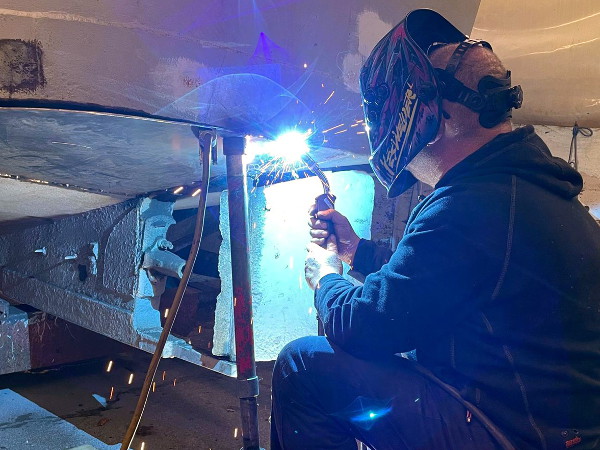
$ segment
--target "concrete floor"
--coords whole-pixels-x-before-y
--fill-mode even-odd
[[[149,354],[124,346],[124,352],[104,358],[42,370],[0,376],[0,389],[9,388],[109,445],[120,442],[130,421],[150,358]],[[236,396],[236,380],[177,359],[161,360],[157,373],[155,392],[150,395],[142,421],[132,447],[135,450],[238,449],[242,447],[239,407],[239,402]],[[272,363],[258,363],[258,374],[260,379],[259,420],[262,447],[269,449],[269,424]],[[107,399],[107,406],[103,407],[92,395],[97,394]],[[113,363],[109,373],[106,369],[111,359]],[[133,377],[132,383],[128,384],[131,373]]]

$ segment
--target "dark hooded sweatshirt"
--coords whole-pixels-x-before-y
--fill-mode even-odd
[[[582,187],[582,177],[562,159],[553,157],[544,143],[529,126],[499,136],[450,170],[427,198],[412,211],[403,238],[387,263],[380,267],[387,257],[369,241],[362,241],[356,254],[354,269],[368,275],[362,287],[356,287],[338,275],[323,276],[314,298],[328,337],[348,352],[367,359],[416,349],[419,363],[459,391],[464,399],[476,405],[504,432],[518,449],[600,448],[600,227],[576,198]]]

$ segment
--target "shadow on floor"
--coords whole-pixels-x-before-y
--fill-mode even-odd
[[[0,376],[0,389],[9,388],[109,445],[120,442],[130,421],[151,355],[132,348],[124,352],[100,359],[42,370]],[[142,421],[132,447],[135,450],[175,450],[200,449],[226,450],[239,449],[242,445],[240,419],[236,380],[177,359],[166,359],[161,361],[155,381],[155,391],[150,395]],[[272,361],[258,364],[257,370],[260,379],[259,420],[262,447],[268,448]],[[99,402],[106,399],[106,408]],[[109,361],[113,361],[108,372]]]

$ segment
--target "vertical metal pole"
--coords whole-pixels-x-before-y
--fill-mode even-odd
[[[249,248],[247,219],[248,215],[247,206],[247,190],[246,169],[242,159],[245,148],[245,139],[241,137],[226,137],[223,141],[223,151],[226,157],[231,250],[234,314],[234,320],[237,374],[241,412],[243,440],[243,450],[260,450],[259,439],[257,404],[257,398],[259,391],[259,385],[256,373],[252,315],[252,298],[249,265]]]

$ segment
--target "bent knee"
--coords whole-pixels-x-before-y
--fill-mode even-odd
[[[319,336],[306,336],[295,340],[285,345],[278,355],[274,369],[273,378],[285,378],[293,373],[308,372],[314,359],[324,352],[327,353],[331,352],[331,348],[326,338]]]

